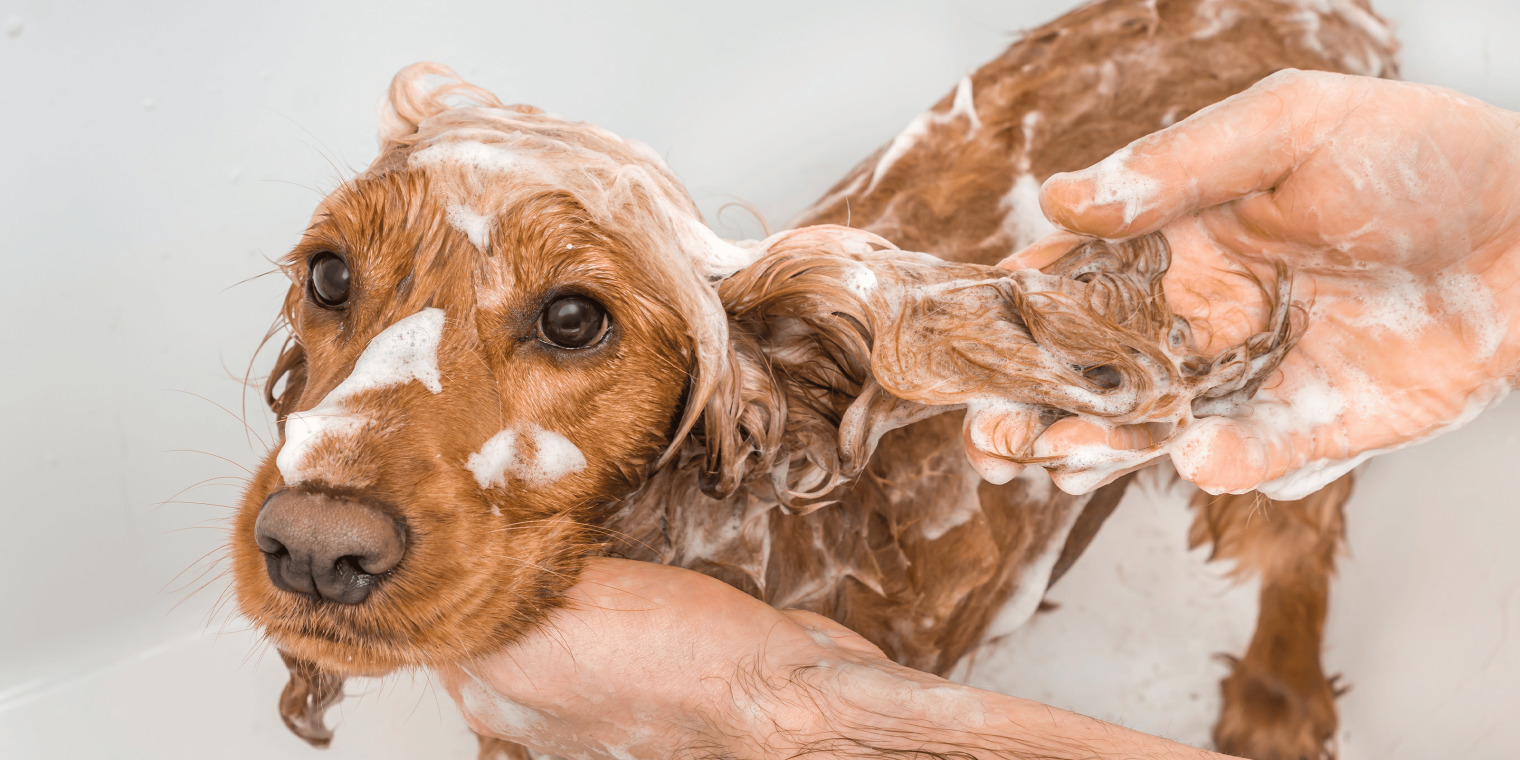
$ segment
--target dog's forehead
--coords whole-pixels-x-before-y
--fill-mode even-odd
[[[449,110],[422,122],[406,159],[406,168],[430,175],[429,188],[446,210],[448,221],[482,251],[489,250],[490,230],[504,209],[536,194],[555,193],[571,197],[595,224],[649,254],[670,259],[665,264],[694,272],[704,279],[722,278],[754,261],[753,249],[721,239],[708,228],[681,183],[652,149],[639,142],[625,139],[590,124],[572,122],[544,113],[524,113],[513,109],[474,107]]]

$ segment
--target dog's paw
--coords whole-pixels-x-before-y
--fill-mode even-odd
[[[1234,672],[1221,682],[1223,705],[1220,718],[1214,729],[1214,741],[1220,752],[1254,760],[1333,760],[1335,755],[1331,744],[1338,722],[1334,701],[1339,694],[1331,680],[1318,671],[1293,679],[1230,657]]]

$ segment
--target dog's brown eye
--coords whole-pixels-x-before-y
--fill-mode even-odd
[[[329,307],[340,307],[348,300],[350,286],[350,273],[346,262],[333,253],[324,252],[318,254],[310,260],[310,279],[312,296],[322,305]]]
[[[598,342],[606,332],[609,320],[603,307],[591,299],[577,295],[567,295],[554,300],[542,312],[538,325],[538,336],[541,341],[560,348],[575,349],[588,347]]]

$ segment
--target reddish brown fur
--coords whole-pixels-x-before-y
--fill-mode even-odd
[[[347,373],[358,353],[382,327],[431,303],[474,315],[474,325],[447,328],[438,362],[450,390],[434,397],[415,384],[375,392],[378,434],[312,451],[322,473],[319,490],[361,495],[404,519],[411,538],[404,564],[362,605],[319,604],[273,588],[264,573],[262,555],[251,537],[259,506],[281,483],[272,456],[258,469],[235,527],[234,576],[240,604],[287,653],[341,673],[384,673],[399,667],[458,660],[510,640],[542,619],[602,537],[591,528],[610,496],[631,490],[664,445],[687,375],[681,321],[660,303],[659,288],[616,241],[598,234],[567,197],[539,196],[499,221],[502,239],[517,255],[508,262],[517,281],[544,285],[517,290],[500,306],[474,308],[471,284],[478,255],[430,202],[419,174],[392,173],[358,180],[329,203],[288,259],[297,282],[286,302],[286,316],[300,340],[288,347],[281,363],[302,365],[304,377],[289,376],[278,405],[284,410],[311,408]],[[516,488],[511,494],[484,492],[459,464],[510,420],[548,418],[582,442],[590,467],[542,489]],[[593,295],[625,317],[604,349],[567,360],[525,340],[549,285]],[[303,261],[319,249],[343,252],[354,271],[353,307],[341,313],[322,310],[305,299]],[[571,269],[557,253],[572,243],[582,248]]]
[[[473,317],[470,325],[450,324],[439,359],[451,390],[430,398],[414,387],[379,391],[371,406],[399,410],[382,436],[360,447],[319,451],[329,489],[356,489],[399,512],[417,536],[403,564],[360,610],[303,605],[269,585],[251,533],[258,506],[279,484],[279,472],[266,460],[247,495],[232,544],[239,604],[296,661],[335,672],[366,673],[448,660],[497,647],[541,621],[588,552],[600,551],[694,567],[779,605],[811,608],[855,628],[903,664],[943,673],[980,641],[990,621],[1020,585],[1042,591],[1060,546],[1087,499],[1066,496],[1031,478],[995,487],[979,481],[961,454],[960,413],[944,414],[886,434],[855,485],[825,495],[836,504],[804,514],[789,514],[771,480],[748,478],[734,464],[769,451],[785,459],[829,456],[844,405],[873,390],[852,360],[835,358],[821,370],[849,381],[797,383],[798,374],[771,374],[754,327],[731,335],[731,373],[700,404],[704,419],[663,468],[653,462],[680,427],[694,349],[685,313],[662,302],[669,283],[571,196],[546,191],[520,200],[493,223],[494,256],[474,250],[429,196],[427,174],[406,170],[404,125],[373,169],[330,200],[288,262],[295,282],[284,313],[297,336],[277,365],[270,405],[282,414],[310,408],[340,380],[369,339],[388,323],[430,304]],[[1392,49],[1340,15],[1320,13],[1319,49],[1308,44],[1294,5],[1263,0],[1109,0],[1085,7],[1029,34],[969,78],[976,119],[942,118],[871,183],[885,147],[797,220],[798,224],[849,223],[952,261],[991,265],[1026,241],[1006,200],[1017,176],[1077,169],[1282,67],[1342,70],[1350,56],[1393,74]],[[588,470],[543,489],[484,494],[456,464],[508,421],[551,418],[587,449]],[[624,332],[606,355],[570,365],[518,344],[546,287],[569,282],[607,303]],[[342,325],[305,302],[300,263],[315,250],[341,250],[356,263],[356,289],[373,297]],[[1227,687],[1226,734],[1254,747],[1283,745],[1266,735],[1302,733],[1303,714],[1276,719]],[[1286,605],[1281,615],[1262,614],[1268,637],[1317,654],[1318,626]],[[512,267],[516,287],[487,308],[474,303],[481,267]],[[595,252],[593,267],[560,267],[566,236]],[[1292,663],[1247,653],[1257,676]],[[292,701],[291,710],[311,712],[316,696]],[[1283,575],[1289,591],[1316,577]],[[1121,484],[1092,500],[1111,506]],[[1200,40],[1194,34],[1213,22],[1222,29]],[[786,402],[757,407],[745,400],[765,397]],[[1325,709],[1308,721],[1321,736]],[[1035,110],[1041,118],[1026,132],[1025,116]],[[783,491],[810,485],[785,477]],[[953,95],[933,109],[949,115]]]
[[[1284,503],[1253,494],[1213,497],[1201,493],[1194,499],[1195,519],[1188,538],[1191,546],[1213,544],[1213,559],[1235,560],[1235,575],[1261,577],[1260,610],[1256,631],[1243,658],[1229,658],[1233,671],[1221,684],[1225,704],[1213,738],[1221,751],[1258,760],[1310,760],[1333,755],[1331,745],[1337,725],[1334,678],[1326,678],[1320,665],[1320,643],[1327,612],[1329,583],[1344,534],[1344,505],[1353,488],[1350,474],[1304,499]]]

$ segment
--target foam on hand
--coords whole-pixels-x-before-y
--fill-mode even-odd
[[[369,418],[346,403],[354,396],[363,392],[418,381],[433,394],[441,393],[442,387],[437,362],[437,355],[445,322],[443,309],[428,308],[395,323],[374,337],[357,360],[349,376],[325,396],[317,406],[306,411],[292,413],[286,418],[284,442],[276,459],[276,463],[287,485],[295,485],[309,478],[305,466],[309,451],[320,440],[353,436],[368,425]]]
[[[1162,187],[1162,183],[1158,180],[1130,169],[1127,164],[1132,154],[1131,147],[1126,147],[1109,156],[1091,168],[1076,173],[1074,178],[1094,180],[1093,205],[1123,204],[1123,223],[1132,223],[1140,214],[1149,209]]]

